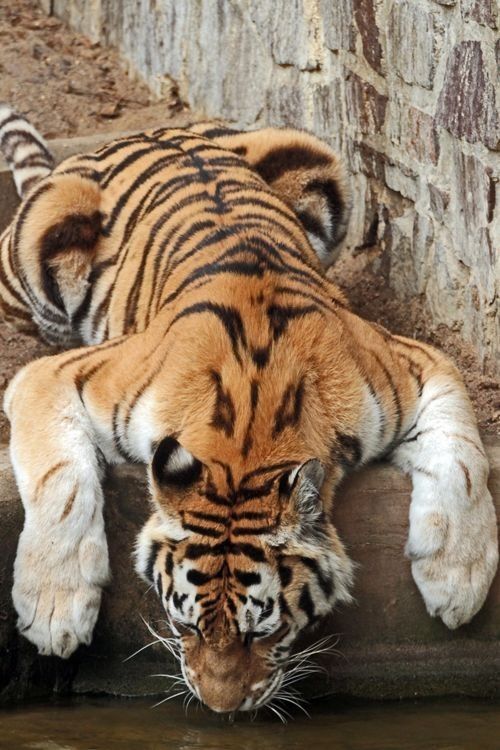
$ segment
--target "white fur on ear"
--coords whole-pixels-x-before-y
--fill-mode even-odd
[[[294,485],[295,481],[299,472],[302,467],[301,465],[300,465],[288,473],[288,484],[291,489]]]
[[[309,481],[319,491],[324,480],[324,469],[321,463],[316,459],[310,459],[289,472],[287,477],[289,487],[293,489],[298,477],[299,479],[299,486],[305,480]]]
[[[192,454],[181,445],[179,444],[177,448],[173,450],[169,457],[166,466],[167,473],[175,473],[186,469],[194,465],[195,461],[196,460]]]
[[[152,461],[152,476],[160,485],[178,490],[187,489],[196,483],[201,477],[203,466],[200,461],[196,458],[173,437],[168,436],[162,440],[156,448]]]

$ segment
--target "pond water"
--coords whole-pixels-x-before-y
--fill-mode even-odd
[[[500,750],[500,706],[482,701],[462,700],[353,705],[346,705],[333,700],[315,702],[309,707],[311,718],[296,716],[285,726],[275,717],[261,714],[253,722],[244,717],[230,721],[199,707],[189,707],[187,716],[181,703],[152,709],[153,700],[112,701],[102,699],[85,700],[68,703],[32,706],[0,711],[0,750],[324,750]]]

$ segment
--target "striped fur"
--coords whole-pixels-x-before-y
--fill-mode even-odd
[[[44,337],[63,343],[81,341],[83,347],[29,364],[11,382],[4,402],[12,427],[11,454],[27,517],[15,564],[14,599],[22,632],[44,652],[67,656],[91,638],[108,569],[101,483],[103,462],[139,461],[147,464],[154,512],[137,540],[137,571],[154,586],[165,608],[189,689],[216,711],[249,710],[266,704],[288,684],[287,665],[297,635],[351,596],[353,567],[329,517],[335,489],[346,473],[384,454],[412,475],[414,484],[408,549],[414,576],[430,613],[454,628],[469,620],[483,603],[497,564],[496,520],[486,484],[487,465],[468,398],[455,368],[433,348],[392,334],[351,314],[344,297],[324,273],[345,233],[350,201],[339,160],[329,148],[308,133],[273,129],[241,134],[209,123],[186,129],[161,129],[125,137],[90,154],[69,158],[31,189],[0,245],[0,297],[7,317],[33,320]]]
[[[0,103],[0,149],[13,173],[17,191],[21,198],[25,198],[32,187],[41,179],[49,174],[54,167],[53,157],[50,153],[44,140],[32,125],[23,117],[19,115],[5,103]]]

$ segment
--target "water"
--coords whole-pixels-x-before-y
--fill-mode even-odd
[[[462,700],[412,703],[366,704],[362,706],[344,705],[337,701],[317,702],[310,707],[311,718],[297,716],[285,726],[278,719],[262,715],[252,722],[247,718],[238,718],[232,723],[201,708],[190,708],[187,717],[181,704],[151,708],[153,701],[115,701],[96,699],[57,705],[39,705],[0,712],[0,750],[359,750],[500,750],[500,706],[482,701]]]

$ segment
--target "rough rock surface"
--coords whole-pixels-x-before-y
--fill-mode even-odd
[[[496,0],[297,0],[293,2],[238,0],[218,4],[210,0],[157,0],[125,0],[119,4],[112,0],[41,0],[44,7],[93,39],[116,46],[129,65],[159,95],[172,76],[179,83],[181,96],[196,111],[230,120],[240,125],[285,124],[309,128],[342,150],[351,170],[356,209],[348,244],[355,248],[379,238],[387,258],[386,270],[398,265],[401,252],[416,259],[405,267],[409,277],[390,272],[390,282],[397,295],[405,300],[410,290],[437,323],[445,323],[475,345],[485,366],[498,372],[500,365],[500,268],[499,105],[500,99],[498,13]]]

